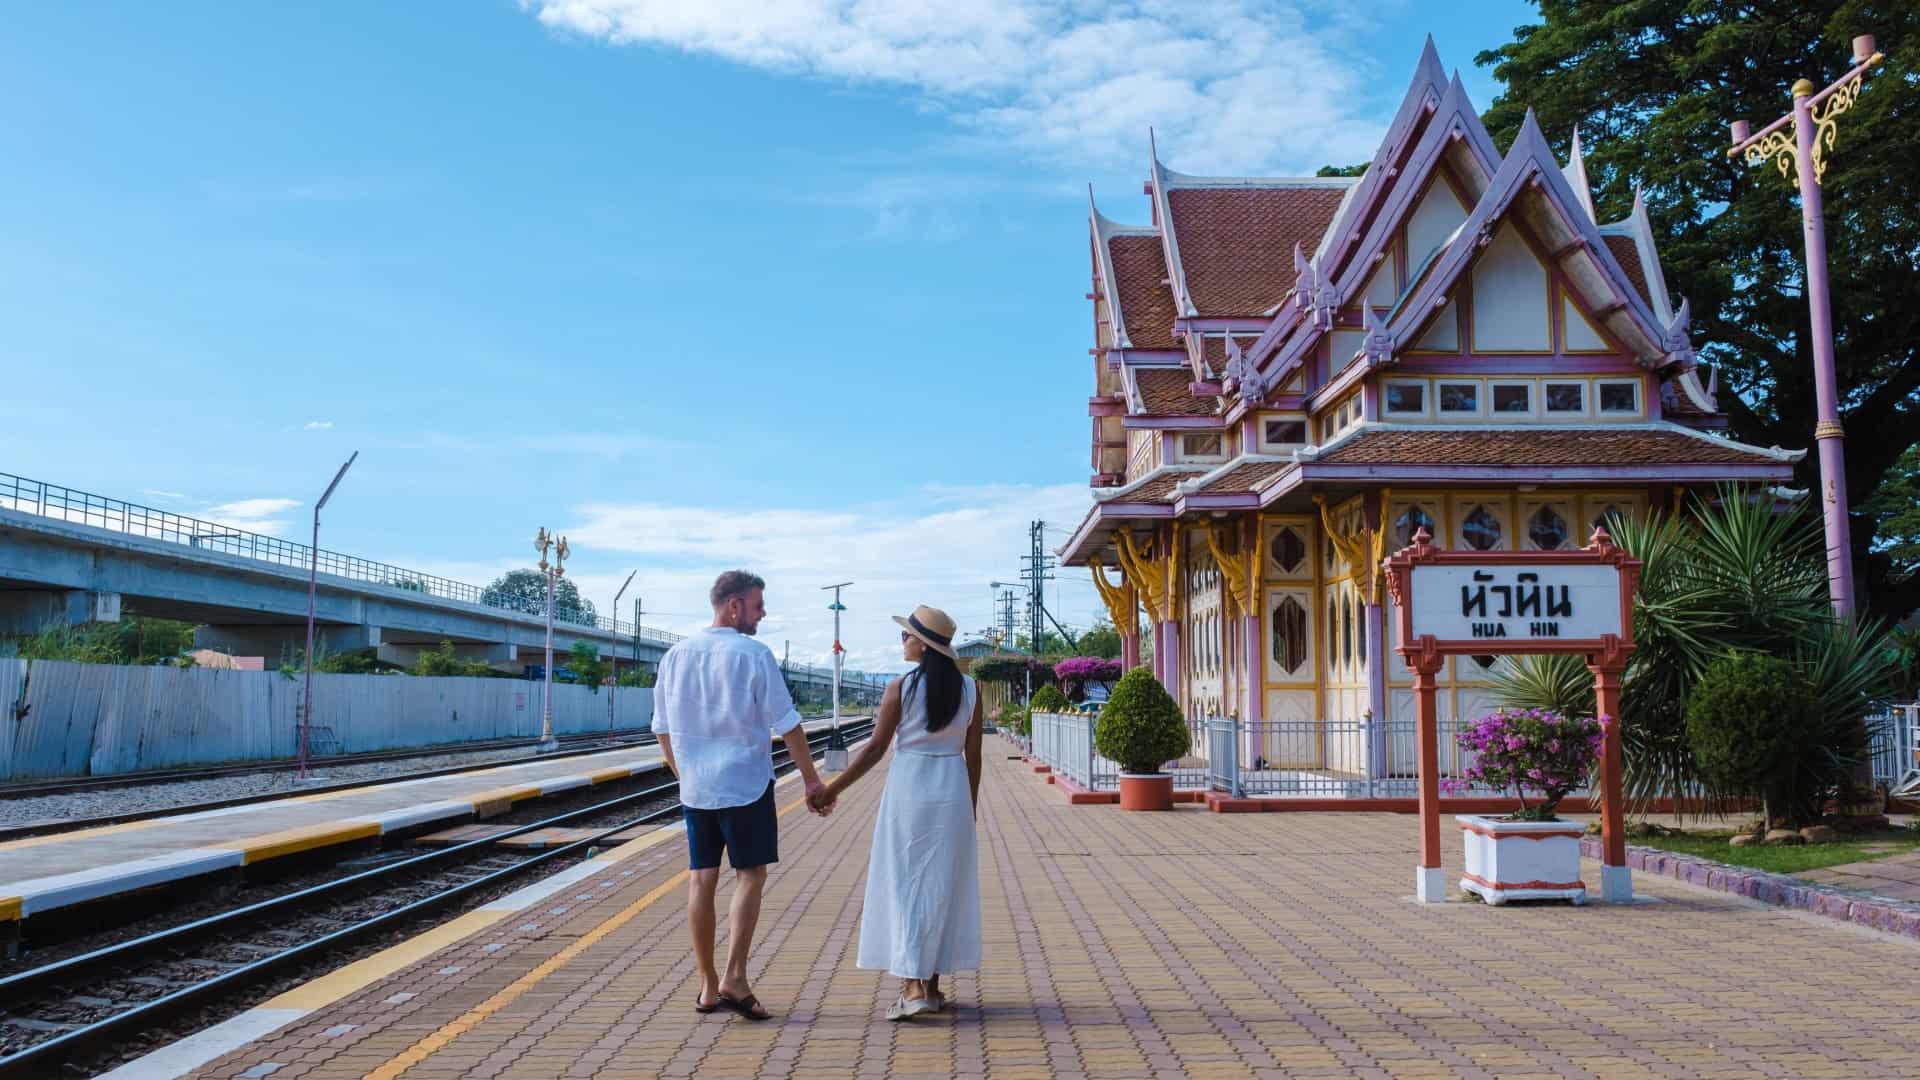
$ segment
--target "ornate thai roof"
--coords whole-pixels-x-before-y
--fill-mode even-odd
[[[1316,246],[1346,194],[1357,182],[1354,178],[1222,179],[1187,176],[1156,167],[1167,207],[1169,246],[1179,257],[1177,289],[1184,285],[1184,315],[1204,317],[1262,317],[1279,304],[1294,284],[1293,248]]]

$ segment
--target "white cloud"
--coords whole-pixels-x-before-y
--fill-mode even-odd
[[[213,523],[235,529],[277,536],[287,523],[284,519],[286,512],[302,505],[298,500],[282,498],[255,498],[234,501],[209,507],[198,515]]]
[[[319,420],[313,420],[308,422],[304,426],[304,430],[309,431],[326,431],[331,430],[334,426],[333,421]]]
[[[1130,0],[1114,3],[1031,0],[730,0],[521,0],[545,26],[618,44],[670,48],[772,71],[844,84],[907,88],[970,134],[1083,167],[1139,166],[1149,124],[1159,131],[1165,157],[1184,171],[1239,173],[1309,170],[1322,163],[1360,161],[1374,149],[1374,124],[1364,122],[1374,65],[1354,43],[1364,40],[1369,6],[1305,0]]]
[[[149,497],[165,499],[180,499],[185,498],[185,494],[177,492],[157,489],[141,489],[141,494]]]
[[[619,614],[629,620],[634,593],[645,596],[647,612],[646,624],[685,633],[707,622],[706,592],[717,572],[738,566],[767,578],[769,614],[759,636],[778,652],[790,640],[795,661],[825,662],[831,657],[832,621],[822,586],[849,579],[842,636],[850,667],[876,670],[899,669],[898,628],[887,616],[909,612],[917,602],[943,608],[955,617],[964,637],[985,630],[992,621],[991,580],[1015,580],[1027,545],[1027,522],[1038,518],[1070,530],[1089,505],[1084,486],[998,486],[928,488],[873,507],[842,510],[722,508],[657,504],[591,504],[581,508],[582,519],[565,530],[581,564],[573,578],[596,604],[606,605],[633,563],[641,568]],[[1056,590],[1055,616],[1069,624],[1087,625],[1100,611],[1090,589]]]

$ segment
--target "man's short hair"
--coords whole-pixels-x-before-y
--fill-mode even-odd
[[[756,589],[765,589],[765,581],[753,573],[743,570],[731,570],[723,573],[717,578],[710,592],[710,603],[716,609],[736,597],[742,597]]]

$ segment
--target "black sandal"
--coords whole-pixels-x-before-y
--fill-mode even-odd
[[[694,1008],[695,1012],[703,1015],[713,1013],[721,1006],[717,1003],[710,1005],[701,1005],[699,998],[699,994],[697,993]]]
[[[751,993],[740,999],[723,993],[718,996],[717,1006],[726,1008],[751,1021],[763,1021],[771,1018],[771,1014],[757,1001],[757,997]]]

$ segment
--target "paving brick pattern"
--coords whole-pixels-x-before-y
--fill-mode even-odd
[[[1162,815],[1073,806],[991,739],[981,824],[987,967],[952,984],[953,1014],[894,1026],[877,1016],[896,991],[893,980],[852,967],[868,837],[880,782],[863,783],[828,821],[789,814],[756,950],[757,991],[778,1016],[764,1025],[693,1014],[692,960],[684,940],[680,852],[670,845],[208,1066],[202,1076],[355,1077],[373,1074],[414,1047],[407,1078],[874,1076],[1043,1077],[1473,1077],[1914,1076],[1920,1036],[1904,994],[1920,945],[1639,873],[1632,906],[1416,905],[1410,898],[1418,831],[1411,816],[1361,814],[1218,815],[1193,805]],[[476,1008],[484,1014],[450,1035],[443,1026]],[[635,914],[633,904],[667,883],[674,889]]]

